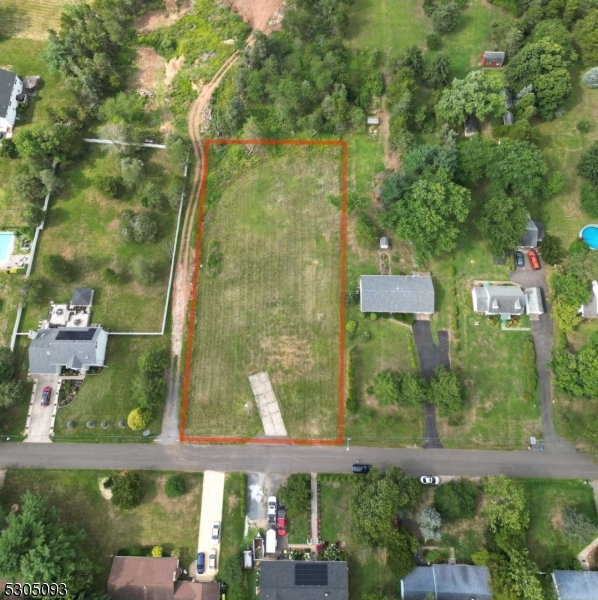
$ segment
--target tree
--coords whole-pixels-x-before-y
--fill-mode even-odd
[[[556,300],[552,306],[553,317],[561,331],[568,333],[573,331],[581,321],[581,317],[578,315],[579,307],[567,303],[561,300]]]
[[[151,552],[151,556],[157,558],[161,558],[163,555],[163,547],[158,545],[153,547]]]
[[[12,177],[11,186],[11,190],[14,197],[18,200],[26,202],[37,203],[43,200],[46,194],[45,188],[38,174],[32,165],[27,163],[24,168],[19,169],[16,174]]]
[[[581,187],[579,200],[581,208],[585,211],[588,216],[594,218],[598,218],[598,194],[596,188],[588,182],[583,182]]]
[[[16,369],[16,363],[15,354],[11,351],[9,347],[4,346],[0,346],[0,381],[10,380],[14,377]]]
[[[577,166],[577,170],[579,175],[590,182],[594,187],[598,187],[598,142],[594,142],[587,151],[583,153]]]
[[[150,411],[140,408],[134,408],[129,414],[127,418],[127,424],[131,430],[135,431],[139,431],[144,430],[151,421],[152,416]]]
[[[554,375],[557,388],[564,393],[579,397],[596,397],[598,393],[598,342],[591,338],[589,343],[582,346],[576,354],[563,350],[553,351],[550,367]]]
[[[406,68],[410,69],[415,76],[419,76],[422,74],[424,65],[422,50],[416,45],[412,45],[401,52],[391,57],[390,62],[392,69],[395,73],[401,69]]]
[[[381,201],[385,209],[389,210],[396,201],[401,199],[406,192],[410,189],[411,183],[409,179],[400,171],[396,171],[386,177],[383,182],[381,187],[380,196]]]
[[[565,52],[564,56],[567,61],[574,62],[577,56],[573,49],[573,37],[561,19],[546,19],[538,23],[534,28],[530,37],[530,42],[538,42],[544,38],[561,46]]]
[[[386,566],[395,577],[399,579],[411,572],[415,566],[415,562],[414,557],[418,550],[417,540],[410,534],[402,528],[393,528],[385,540],[387,555]]]
[[[67,124],[57,123],[50,125],[40,123],[32,125],[20,132],[15,141],[19,155],[24,158],[40,159],[50,166],[52,160],[63,161],[78,154],[81,149],[82,139],[79,133]]]
[[[16,146],[12,139],[8,139],[4,138],[0,143],[0,158],[4,158],[13,159],[18,157],[18,151]]]
[[[152,284],[158,279],[158,270],[156,262],[144,256],[138,256],[133,260],[131,265],[133,274],[139,283],[147,286]]]
[[[50,254],[43,257],[43,259],[45,268],[54,276],[64,281],[72,281],[75,276],[75,272],[73,264],[61,255],[57,254]]]
[[[179,475],[173,475],[167,479],[164,490],[166,495],[170,498],[174,498],[182,496],[187,492],[185,479]]]
[[[409,406],[421,406],[426,399],[427,386],[424,378],[417,374],[405,373],[401,376],[399,403]]]
[[[395,404],[398,400],[400,395],[400,385],[401,381],[400,377],[396,372],[388,371],[381,371],[374,376],[373,385],[374,394],[378,401],[383,405]]]
[[[468,215],[471,199],[470,191],[452,182],[444,169],[440,169],[435,173],[425,176],[414,183],[401,202],[395,203],[390,212],[385,215],[385,224],[393,228],[398,236],[411,242],[420,257],[427,257],[451,251],[456,246],[456,239],[460,232],[460,224],[464,222]]]
[[[168,207],[168,202],[166,197],[158,187],[152,182],[148,181],[143,186],[141,190],[140,199],[141,204],[146,207],[157,210],[163,210]]]
[[[598,89],[598,67],[594,67],[588,71],[583,75],[582,80],[585,85],[589,88],[594,89]]]
[[[118,199],[122,197],[125,191],[124,183],[122,177],[103,174],[97,177],[94,182],[98,190],[107,196],[113,198]]]
[[[428,86],[437,89],[446,86],[450,80],[451,66],[450,54],[446,51],[441,51],[435,56],[425,69],[424,78]]]
[[[530,517],[527,508],[524,488],[520,483],[501,474],[501,475],[487,477],[484,483],[484,492],[486,503],[483,512],[486,516],[490,530],[495,533],[504,528],[515,531],[525,531],[529,527]]]
[[[27,203],[22,206],[21,211],[21,217],[24,222],[31,228],[35,228],[41,223],[44,218],[45,214],[43,208],[35,204]]]
[[[64,182],[56,175],[53,169],[45,169],[39,172],[39,177],[44,186],[47,194],[54,193],[61,190],[64,186]]]
[[[550,120],[554,118],[557,110],[565,99],[570,95],[572,90],[571,79],[568,69],[571,62],[562,46],[543,37],[540,41],[526,44],[509,62],[506,69],[507,81],[512,89],[519,90],[529,85],[533,86],[538,113],[543,120]]]
[[[363,213],[360,213],[357,218],[355,226],[355,238],[359,246],[370,249],[377,246],[378,242],[378,234],[370,218]]]
[[[22,496],[19,511],[9,513],[5,521],[5,526],[0,534],[0,575],[6,580],[31,582],[42,581],[63,582],[67,588],[70,597],[91,589],[94,577],[101,569],[97,560],[92,560],[87,553],[89,547],[84,531],[61,522],[58,509],[49,506],[46,498],[27,492]]]
[[[146,115],[144,108],[145,99],[137,93],[128,93],[120,92],[115,96],[106,99],[99,110],[99,116],[101,120],[114,123],[122,122],[129,123],[138,123],[142,124],[145,121]]]
[[[504,111],[504,100],[500,93],[503,88],[501,80],[483,71],[472,71],[463,79],[454,79],[449,89],[444,90],[436,107],[437,116],[443,120],[458,125],[463,125],[469,116],[474,116],[483,122],[487,116],[500,116]]]
[[[458,22],[460,14],[460,10],[458,4],[455,2],[449,2],[440,4],[436,7],[432,15],[432,19],[434,30],[438,33],[445,34],[451,32],[456,26]]]
[[[591,11],[583,18],[578,21],[575,25],[573,31],[574,36],[577,43],[581,49],[582,56],[584,64],[589,65],[598,63],[598,8]]]
[[[457,144],[457,167],[455,175],[456,182],[468,187],[474,187],[478,182],[484,178],[487,166],[491,158],[495,144],[486,139],[481,136],[476,135],[467,140],[463,140]]]
[[[245,600],[246,596],[245,583],[242,567],[242,554],[232,554],[224,562],[218,574],[218,579],[226,583],[227,589],[226,595],[228,600]]]
[[[2,381],[0,384],[0,407],[6,409],[18,403],[24,399],[25,395],[25,391],[21,383],[17,381]]]
[[[133,190],[138,184],[144,171],[144,163],[140,159],[131,157],[123,157],[120,162],[122,181],[127,190]]]
[[[136,214],[131,211],[125,211],[121,214],[120,223],[120,229],[121,237],[126,241],[141,243],[155,242],[158,234],[158,225],[151,217],[145,214]]]
[[[457,413],[463,409],[464,393],[464,389],[463,384],[455,372],[447,370],[443,365],[437,368],[434,376],[430,382],[430,402],[434,404],[438,409],[440,416],[444,417]]]
[[[278,493],[279,497],[284,503],[289,512],[295,514],[300,514],[309,508],[311,501],[311,486],[309,476],[302,474],[291,474],[287,480],[286,485],[281,488]]]
[[[449,520],[463,518],[472,519],[475,515],[478,492],[477,486],[470,480],[464,478],[459,481],[453,480],[446,484],[438,487],[435,491],[434,500],[434,508],[439,512],[443,519]]]
[[[544,261],[553,266],[560,262],[565,254],[560,238],[546,233],[542,241],[540,250]]]
[[[517,247],[521,237],[525,232],[529,216],[524,202],[520,199],[502,193],[492,197],[485,203],[479,227],[489,241],[490,252],[495,255],[501,255],[512,250]]]
[[[571,273],[565,273],[557,271],[549,277],[549,281],[552,292],[556,299],[577,308],[588,302],[591,296],[591,291],[588,282]]]
[[[135,508],[141,504],[144,494],[144,488],[140,473],[135,471],[126,471],[114,478],[114,483],[112,487],[112,503],[119,508],[127,510]]]
[[[189,155],[189,143],[181,137],[175,134],[170,134],[165,137],[166,152],[172,164],[181,169],[185,166]],[[249,139],[254,139],[253,137]]]
[[[442,537],[441,527],[442,523],[441,517],[438,511],[430,507],[426,507],[419,512],[416,519],[420,529],[420,531],[425,542],[430,540],[439,541]]]

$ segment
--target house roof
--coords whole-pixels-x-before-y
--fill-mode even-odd
[[[93,288],[83,287],[74,288],[72,298],[70,302],[71,306],[91,306],[93,298],[94,292]]]
[[[174,585],[180,572],[177,558],[130,557],[114,556],[108,582],[108,594],[112,600],[173,600],[174,594]]]
[[[583,318],[593,318],[598,317],[598,281],[592,281],[592,294],[590,300],[584,305],[580,308],[580,312]]]
[[[503,114],[502,120],[504,125],[513,125],[514,123],[514,117],[513,113],[509,110]]]
[[[8,113],[9,106],[17,76],[14,72],[8,71],[4,69],[0,69],[0,118],[5,118]]]
[[[527,313],[530,314],[543,314],[544,310],[542,298],[541,289],[537,287],[533,288],[527,288],[524,292],[525,296]]]
[[[487,567],[483,566],[459,565],[434,565],[430,567],[417,567],[401,581],[401,599],[406,600],[424,600],[427,594],[431,593],[435,594],[435,600],[491,600],[491,593],[489,587],[489,572]]]
[[[29,372],[36,374],[57,374],[63,366],[72,369],[77,370],[91,366],[104,366],[108,334],[100,327],[85,328],[79,327],[60,327],[48,329],[41,329],[37,331],[29,346]]]
[[[472,290],[473,306],[475,312],[481,312],[492,315],[519,315],[524,313],[525,297],[520,287],[509,285],[504,286],[474,286]]]
[[[534,220],[534,224],[535,224],[538,231],[538,236],[537,234],[538,242],[542,242],[545,234],[544,225],[542,221]]]
[[[425,313],[430,314],[434,313],[434,289],[431,276],[427,274],[414,274],[409,276],[377,275],[363,275],[360,279],[361,312],[416,313]]]
[[[557,590],[559,600],[598,600],[598,572],[594,571],[571,571],[555,570],[552,574],[553,581]]]
[[[196,582],[182,581],[175,584],[173,600],[220,600],[220,585],[216,582]]]
[[[326,594],[326,600],[348,600],[349,596],[348,573],[348,563],[343,561],[333,562],[323,561],[311,562],[284,560],[286,561],[263,561],[261,565],[260,586],[260,600],[322,600]]]
[[[485,60],[489,62],[500,62],[504,61],[505,57],[505,52],[499,51],[484,51],[483,55]]]
[[[529,218],[526,226],[526,230],[523,236],[521,237],[519,245],[521,247],[528,247],[532,248],[537,246],[539,239],[539,230],[536,222]]]

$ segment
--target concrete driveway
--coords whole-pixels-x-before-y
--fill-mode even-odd
[[[24,442],[51,443],[50,433],[52,418],[57,409],[57,401],[58,375],[38,375],[35,379],[35,385],[28,417],[28,427],[26,426],[27,437]],[[42,406],[41,402],[43,389],[47,386],[52,387],[52,394],[49,406]]]
[[[202,501],[198,542],[198,552],[205,552],[205,571],[203,575],[198,575],[196,561],[190,566],[189,573],[191,577],[195,577],[199,581],[213,581],[217,573],[220,566],[220,544],[212,540],[212,526],[216,522],[222,523],[222,511],[224,495],[225,472],[209,471],[204,472],[203,482]],[[208,567],[208,558],[212,549],[216,549],[217,561],[217,570],[211,570]],[[219,535],[222,537],[222,527]]]

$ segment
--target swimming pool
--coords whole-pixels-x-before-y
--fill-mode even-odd
[[[0,264],[6,264],[9,260],[12,254],[14,243],[15,234],[11,232],[0,232]]]
[[[580,233],[580,237],[587,243],[590,248],[595,250],[598,249],[598,225],[591,224],[587,226],[582,229]]]

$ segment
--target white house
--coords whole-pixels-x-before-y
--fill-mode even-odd
[[[15,73],[0,68],[0,139],[4,137],[8,138],[12,137],[17,114],[17,108],[18,104],[17,97],[23,93],[23,83]]]
[[[473,286],[472,291],[473,311],[490,315],[496,315],[509,320],[513,315],[524,315],[526,298],[520,287],[511,285],[497,286],[486,285],[484,286]]]

